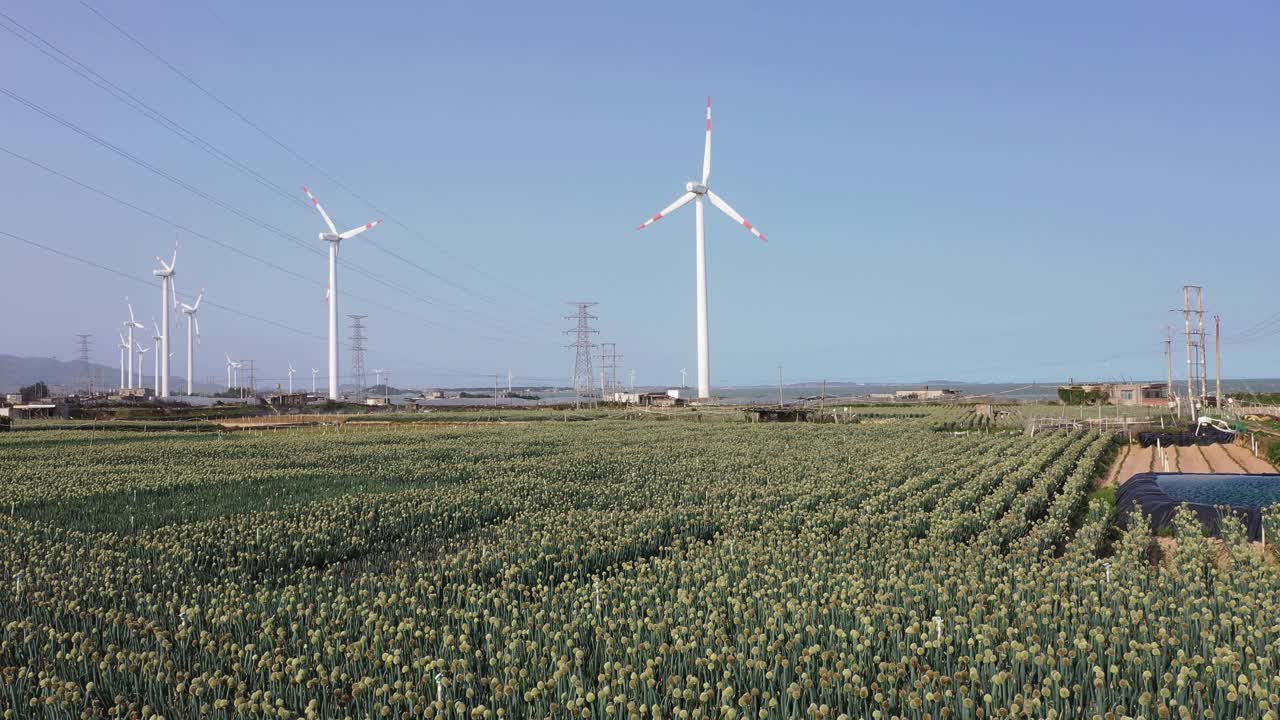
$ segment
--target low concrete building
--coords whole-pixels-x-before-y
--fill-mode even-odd
[[[7,417],[13,420],[22,420],[53,417],[54,413],[57,407],[54,403],[33,403],[32,404],[16,405],[9,407],[0,408],[0,416]]]
[[[300,408],[305,407],[308,401],[308,394],[304,392],[298,393],[277,393],[269,395],[266,399],[269,404],[277,407]]]
[[[631,405],[659,407],[672,407],[684,405],[686,401],[676,396],[672,396],[670,391],[664,392],[628,392],[624,391],[612,393],[607,397],[608,401]]]
[[[894,398],[902,400],[933,400],[959,396],[960,392],[950,389],[932,389],[927,386],[921,389],[905,390],[899,390],[894,393]]]
[[[1134,406],[1165,407],[1169,402],[1167,383],[1082,383],[1059,386],[1059,397],[1065,402],[1076,404],[1083,402],[1101,402],[1121,406]]]

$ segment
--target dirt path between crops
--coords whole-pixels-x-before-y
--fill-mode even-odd
[[[1122,451],[1105,484],[1117,486],[1121,485],[1136,474],[1150,471],[1154,450],[1153,448],[1144,448],[1135,444],[1129,446],[1127,455]]]
[[[1224,450],[1240,465],[1249,473],[1276,473],[1277,469],[1264,459],[1255,457],[1248,449],[1237,445],[1223,445]]]
[[[1246,469],[1227,451],[1225,445],[1215,444],[1200,448],[1213,471],[1227,473],[1246,473]]]
[[[1187,473],[1209,473],[1214,471],[1199,446],[1192,446],[1184,447],[1177,447],[1177,462],[1180,472]]]

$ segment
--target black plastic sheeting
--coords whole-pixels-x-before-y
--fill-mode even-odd
[[[1197,431],[1193,430],[1177,431],[1151,431],[1138,433],[1138,441],[1143,448],[1157,445],[1157,438],[1163,447],[1176,446],[1188,447],[1194,445],[1206,446],[1214,444],[1230,444],[1234,442],[1236,435],[1211,427],[1204,427]]]
[[[1153,532],[1172,525],[1174,517],[1180,507],[1185,506],[1198,517],[1213,537],[1220,537],[1221,519],[1225,516],[1236,516],[1243,523],[1250,541],[1262,541],[1262,514],[1260,508],[1235,506],[1225,509],[1208,504],[1179,502],[1170,497],[1158,486],[1157,475],[1179,475],[1175,473],[1142,473],[1134,476],[1120,487],[1117,499],[1117,524],[1122,528],[1126,528],[1130,514],[1136,508],[1148,517]],[[1270,476],[1280,480],[1280,474]]]

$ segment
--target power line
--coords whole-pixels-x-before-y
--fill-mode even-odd
[[[0,230],[0,236],[6,237],[55,255],[148,287],[153,287],[153,281],[129,274],[114,268],[4,230]],[[325,341],[325,337],[273,320],[227,306],[207,298],[201,304],[250,320],[260,322],[319,341]],[[419,364],[411,359],[391,353],[387,354],[398,360],[402,365],[435,375],[473,378],[478,377],[487,377],[487,373],[476,372],[451,368],[437,368]],[[527,379],[553,381],[555,378],[539,378],[531,377]]]
[[[7,231],[0,230],[1,235],[76,262],[113,274],[127,280],[145,285],[149,287],[153,285],[152,281],[135,276],[116,269],[21,236]],[[266,318],[221,304],[206,298],[202,304],[214,307],[241,317],[269,324],[282,329],[319,340],[324,340],[321,336]]]
[[[0,151],[79,187],[176,229],[211,243],[277,271],[317,286],[324,287],[324,283],[285,267],[279,264],[244,251],[230,244],[196,230],[188,226],[147,209],[104,190],[60,171],[21,153],[0,145]],[[354,294],[348,296],[407,316],[426,324],[460,332],[459,328],[422,317],[401,308],[388,305]],[[476,336],[496,342],[507,342],[511,337]],[[346,261],[345,264],[360,272],[361,268]],[[414,297],[422,302],[431,303],[430,298]],[[511,333],[506,328],[496,327],[500,332]],[[526,336],[527,341],[534,339]],[[367,272],[361,273],[368,276]]]
[[[5,95],[25,106],[139,166],[256,226],[300,247],[310,253],[323,256],[323,252],[289,232],[236,207],[212,194],[177,177],[44,107],[0,85],[0,93]],[[468,311],[452,303],[425,296],[379,276],[365,268],[348,261],[343,262],[357,274],[426,304],[450,305]],[[502,343],[502,338],[480,336]],[[514,332],[499,326],[498,330],[505,333]],[[492,324],[491,319],[485,322]]]
[[[420,241],[435,248],[438,252],[470,270],[536,302],[545,302],[540,298],[536,298],[517,287],[510,285],[491,275],[481,268],[455,257],[443,247],[362,196],[349,186],[285,143],[183,71],[112,20],[88,2],[81,0],[82,5],[136,46],[232,115],[286,152],[311,168],[392,223],[413,235]]]

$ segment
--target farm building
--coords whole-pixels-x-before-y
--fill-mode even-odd
[[[308,401],[309,397],[304,391],[299,393],[278,393],[272,394],[267,397],[268,404],[278,407],[283,407],[300,408],[305,407]]]
[[[1084,383],[1059,386],[1059,398],[1070,404],[1079,404],[1087,402],[1103,402],[1120,406],[1142,406],[1163,407],[1168,404],[1169,398],[1166,383]]]
[[[901,390],[894,392],[894,398],[900,400],[933,400],[960,396],[958,391],[950,389],[932,389],[927,386],[921,389]]]
[[[0,416],[7,417],[13,420],[24,419],[47,418],[53,417],[57,405],[50,403],[34,403],[23,405],[16,405],[9,407],[0,408]]]
[[[616,392],[609,395],[609,401],[631,405],[661,407],[673,407],[683,405],[686,401],[676,396],[672,396],[670,391],[666,392]]]

